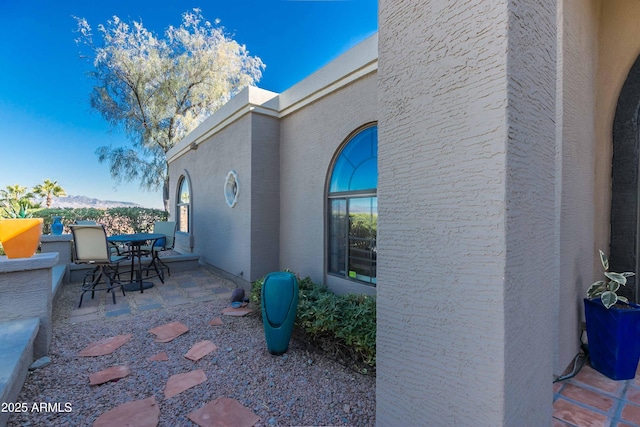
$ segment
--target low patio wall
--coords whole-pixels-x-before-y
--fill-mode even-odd
[[[52,271],[59,258],[57,253],[41,253],[29,258],[10,259],[5,256],[0,256],[0,323],[26,319],[37,317],[40,321],[39,330],[34,343],[34,357],[38,358],[47,355],[52,335],[52,304],[53,294],[52,289],[53,275]]]

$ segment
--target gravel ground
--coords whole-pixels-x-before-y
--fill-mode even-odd
[[[219,316],[229,299],[221,297],[209,302],[197,302],[124,316],[70,324],[69,319],[70,311],[77,302],[78,292],[71,286],[65,286],[54,310],[54,334],[50,349],[51,364],[30,373],[17,401],[31,404],[43,402],[71,404],[72,412],[31,412],[12,414],[7,426],[90,426],[99,415],[125,402],[155,396],[160,408],[160,426],[196,426],[186,416],[220,395],[236,399],[261,418],[256,426],[319,426],[334,425],[371,426],[375,424],[375,378],[357,373],[315,352],[307,350],[305,345],[292,339],[288,353],[279,357],[268,354],[261,321],[257,315],[242,317],[222,316],[223,326],[209,326],[208,321]],[[208,378],[206,382],[165,400],[163,390],[170,375],[203,369]],[[104,338],[129,333],[134,334],[130,341],[110,355],[95,357],[78,357],[78,353],[90,343]],[[89,374],[123,363],[130,367],[132,374],[118,381],[95,386],[89,386]],[[149,329],[174,321],[183,322],[190,331],[168,343],[156,343]],[[211,340],[219,349],[194,363],[183,356],[192,345],[203,340]],[[162,362],[147,361],[147,357],[165,351],[170,360]]]

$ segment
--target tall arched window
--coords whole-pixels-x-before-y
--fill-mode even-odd
[[[177,231],[188,233],[189,232],[190,212],[190,208],[191,198],[189,184],[188,180],[185,176],[181,176],[178,187],[177,202]]]
[[[377,126],[371,125],[357,132],[343,145],[333,165],[330,177],[328,195],[328,272],[350,279],[376,286],[377,248],[376,244],[377,234]]]

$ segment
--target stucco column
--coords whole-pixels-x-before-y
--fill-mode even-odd
[[[377,425],[382,426],[410,425],[539,426],[551,424],[552,398],[552,285],[554,265],[555,85],[556,40],[555,25],[556,3],[548,0],[438,2],[423,0],[380,0],[379,5],[379,117],[377,381]]]

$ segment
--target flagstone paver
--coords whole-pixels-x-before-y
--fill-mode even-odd
[[[195,423],[202,427],[230,426],[241,427],[251,427],[261,419],[248,408],[244,406],[237,400],[225,397],[219,397],[197,410],[189,414],[188,418]]]
[[[95,373],[89,375],[90,385],[97,385],[105,383],[114,380],[120,379],[130,375],[131,372],[129,367],[125,365],[119,366],[113,366]]]
[[[92,357],[105,355],[110,354],[126,343],[132,338],[132,334],[127,334],[125,335],[120,335],[103,339],[90,344],[79,353],[79,356],[84,357]]]
[[[231,316],[241,317],[245,316],[253,311],[253,309],[247,308],[246,307],[236,308],[229,307],[222,310],[222,314],[224,315]]]
[[[218,347],[212,342],[208,340],[203,340],[193,345],[189,350],[184,356],[184,357],[193,361],[196,361],[200,359],[210,353],[217,350]]]
[[[211,326],[219,326],[223,325],[223,322],[221,318],[219,317],[217,317],[213,319],[209,322],[210,327]]]
[[[172,375],[168,380],[165,386],[164,394],[165,396],[165,400],[170,398],[207,380],[207,376],[203,370],[190,371],[190,372]]]
[[[166,352],[163,352],[156,354],[148,358],[149,361],[165,361],[169,360],[168,354]]]
[[[160,414],[160,409],[157,402],[153,396],[152,397],[140,400],[127,402],[116,407],[104,413],[97,418],[92,427],[112,427],[116,426],[155,427],[159,424]]]
[[[187,332],[189,329],[188,327],[180,322],[172,322],[167,324],[159,326],[148,331],[156,336],[155,342],[161,342],[165,343],[171,341],[177,337]]]

